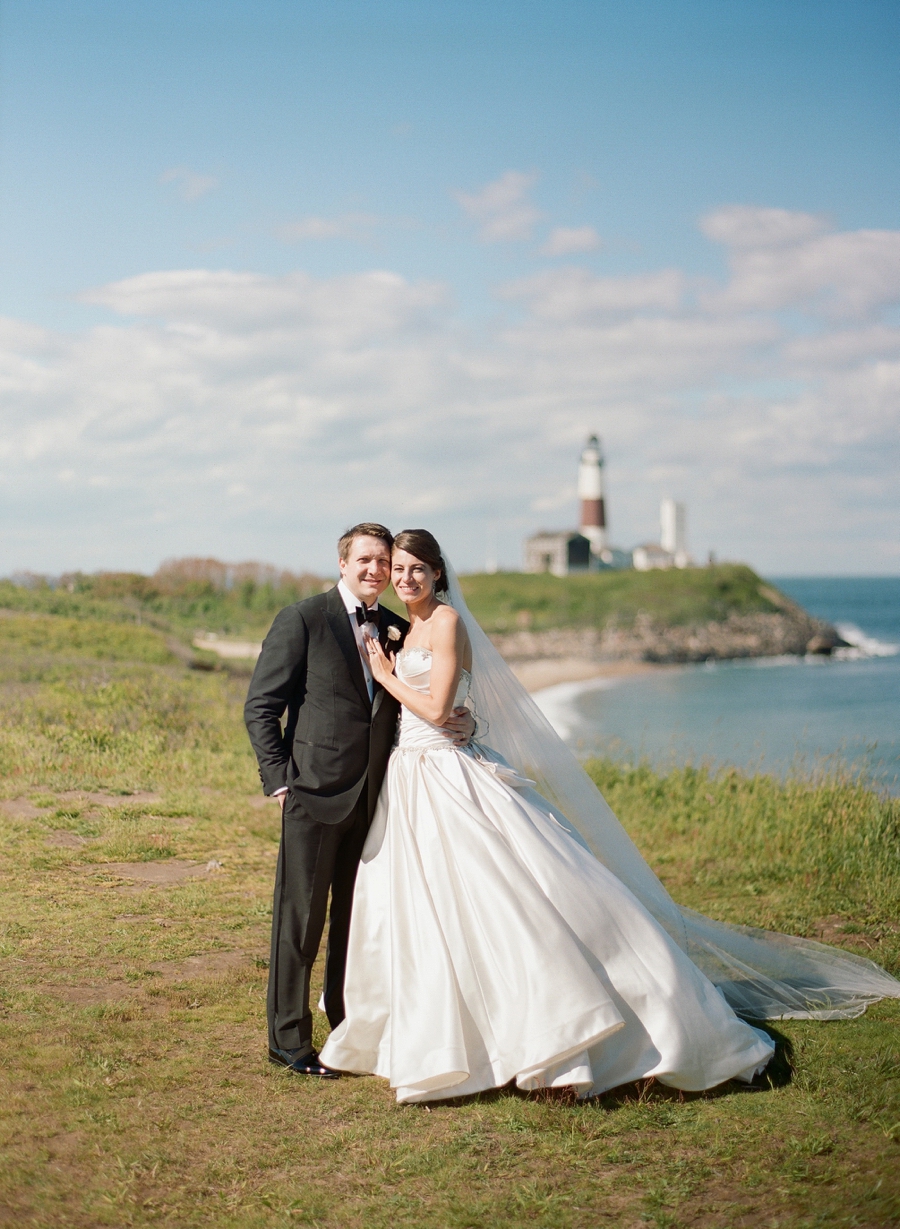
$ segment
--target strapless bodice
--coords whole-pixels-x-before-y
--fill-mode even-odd
[[[403,706],[401,712],[398,747],[405,749],[426,750],[452,747],[452,739],[443,729],[421,718]],[[414,690],[425,692],[429,691],[432,656],[431,650],[418,647],[403,648],[397,655],[395,670],[398,677]],[[454,701],[454,708],[463,705],[468,695],[471,680],[469,672],[463,668]]]

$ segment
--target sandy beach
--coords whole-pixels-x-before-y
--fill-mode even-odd
[[[564,683],[580,682],[601,678],[620,679],[666,668],[660,664],[638,661],[621,661],[599,662],[583,658],[572,657],[568,658],[546,658],[529,661],[510,663],[513,671],[529,692],[535,692]]]
[[[626,660],[599,662],[583,657],[565,657],[541,658],[510,663],[511,669],[529,692],[535,692],[564,683],[579,682],[600,678],[620,679],[661,669],[666,667],[656,663]],[[259,642],[231,640],[225,637],[207,634],[193,638],[194,647],[215,653],[224,659],[245,661],[252,664],[258,656],[261,646]]]
[[[214,653],[224,659],[251,662],[255,662],[259,655],[262,647],[261,642],[255,641],[233,640],[210,633],[204,633],[193,638],[192,645],[201,650]]]
[[[637,661],[621,661],[599,662],[586,658],[585,657],[541,658],[510,663],[512,670],[529,692],[535,692],[564,683],[579,682],[600,678],[620,679],[665,668],[659,664]],[[208,635],[195,637],[192,644],[199,649],[213,652],[224,659],[245,661],[251,663],[258,657],[261,646],[258,642],[239,641]]]

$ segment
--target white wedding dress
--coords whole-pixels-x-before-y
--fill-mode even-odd
[[[767,1034],[739,1019],[722,994],[632,891],[590,851],[569,821],[496,753],[478,745],[456,750],[441,730],[403,708],[399,735],[359,869],[352,912],[345,989],[346,1017],[320,1052],[323,1063],[337,1069],[386,1077],[401,1103],[461,1096],[515,1081],[521,1089],[570,1086],[586,1097],[646,1076],[683,1090],[703,1090],[733,1078],[749,1080],[770,1060],[775,1046]],[[416,690],[429,691],[430,651],[407,647],[397,656],[397,675]],[[456,704],[466,699],[470,676],[463,672]]]

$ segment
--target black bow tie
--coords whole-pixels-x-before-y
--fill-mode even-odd
[[[378,613],[377,609],[369,609],[362,605],[357,606],[355,613],[357,624],[362,627],[366,622],[371,622],[378,625]]]

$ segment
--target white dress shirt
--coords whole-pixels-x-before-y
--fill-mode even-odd
[[[350,619],[351,627],[358,647],[369,697],[371,701],[373,697],[373,680],[369,666],[368,653],[365,643],[364,632],[364,627],[357,622],[356,610],[364,604],[355,596],[341,579],[337,587]],[[368,609],[373,612],[377,613],[379,609],[377,600]],[[377,626],[369,629],[374,632],[374,638],[377,638]]]

